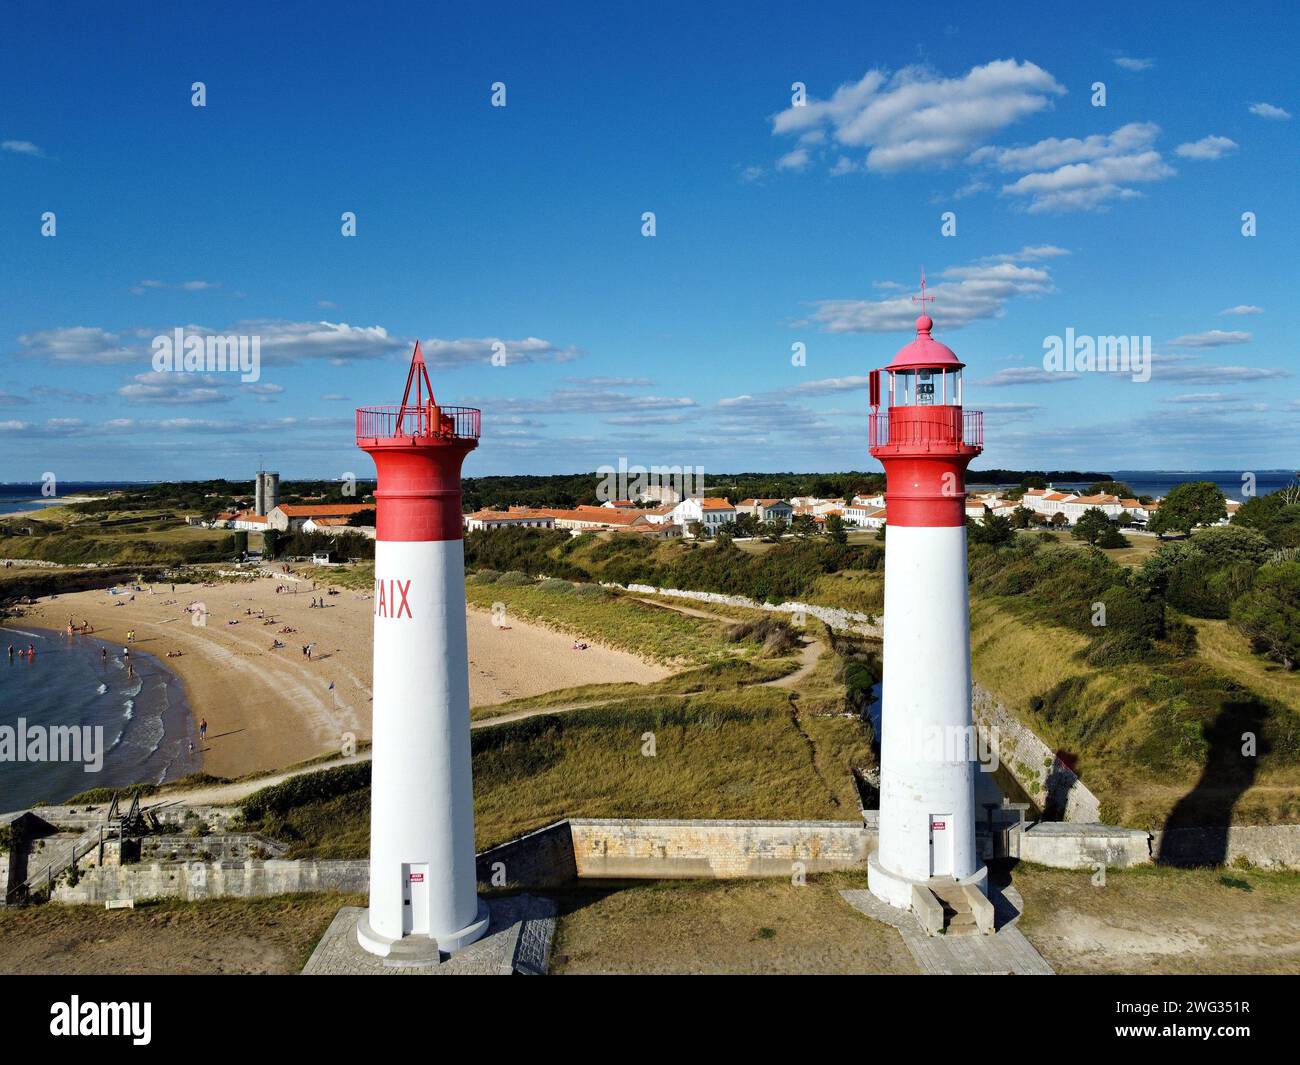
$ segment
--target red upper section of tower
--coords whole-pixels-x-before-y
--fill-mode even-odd
[[[968,463],[983,450],[982,412],[962,410],[962,364],[950,348],[932,339],[933,320],[924,313],[916,320],[917,337],[901,349],[884,371],[872,371],[870,430],[871,454],[883,463],[887,478],[886,504],[888,525],[922,527],[950,527],[965,524],[964,474]],[[880,413],[881,373],[887,376],[888,409]]]
[[[387,541],[444,541],[462,538],[461,467],[465,456],[478,445],[481,411],[472,408],[441,407],[436,403],[420,346],[417,340],[401,404],[363,408],[356,410],[357,445],[371,455],[377,467],[377,539]]]
[[[916,321],[917,337],[901,349],[886,369],[892,370],[925,368],[938,369],[965,367],[950,348],[934,340],[931,335],[933,321],[928,315],[922,314]]]

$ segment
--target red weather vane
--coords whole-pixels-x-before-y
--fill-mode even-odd
[[[912,301],[921,304],[922,313],[926,314],[925,305],[928,302],[933,302],[936,298],[932,296],[926,296],[926,281],[924,269],[922,266],[920,287],[922,293],[918,296],[912,296]]]

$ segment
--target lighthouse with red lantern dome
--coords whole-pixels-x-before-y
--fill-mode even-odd
[[[983,448],[982,413],[962,410],[962,364],[951,349],[933,339],[923,272],[915,339],[903,347],[887,367],[870,373],[870,451],[885,467],[887,524],[881,724],[881,773],[878,850],[868,860],[868,884],[874,895],[896,907],[912,908],[914,887],[970,884],[986,892],[987,871],[976,854],[974,796],[976,764],[971,699],[970,642],[965,515],[965,470]],[[881,412],[883,375],[887,380],[887,411]]]
[[[475,941],[486,932],[490,913],[476,893],[476,884],[460,467],[479,439],[480,411],[436,404],[421,349],[416,343],[401,405],[357,409],[357,445],[371,455],[377,468],[373,659],[371,830],[369,909],[357,926],[358,943],[372,953],[450,954]]]

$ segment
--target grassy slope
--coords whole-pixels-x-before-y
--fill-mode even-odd
[[[1026,618],[1009,604],[987,599],[972,603],[972,667],[976,681],[993,692],[1053,749],[1065,749],[1079,756],[1079,774],[1102,801],[1103,816],[1116,823],[1144,828],[1161,827],[1175,803],[1193,789],[1202,771],[1206,754],[1201,727],[1211,721],[1217,693],[1223,690],[1224,678],[1211,657],[1204,655],[1154,666],[1144,663],[1095,668],[1080,660],[1088,641],[1080,634]],[[1264,762],[1254,785],[1238,800],[1233,811],[1233,822],[1251,824],[1293,822],[1300,819],[1300,765],[1279,759]],[[1297,728],[1284,703],[1273,705],[1279,732]],[[1035,710],[1034,697],[1046,700]],[[1248,690],[1266,694],[1252,684]]]
[[[737,646],[725,643],[726,623],[663,610],[630,597],[608,594],[581,595],[572,592],[547,590],[537,586],[514,586],[497,583],[480,585],[471,581],[466,588],[470,605],[490,610],[496,603],[504,603],[507,619],[512,615],[660,662],[698,664],[733,657],[740,652]]]
[[[795,721],[786,692],[763,688],[691,697],[656,706],[641,701],[539,717],[474,733],[475,817],[480,850],[566,817],[852,819],[857,810],[851,767],[869,764],[872,757],[859,722],[846,717],[820,717]],[[368,851],[369,821],[368,787],[329,799],[310,801],[253,827],[292,842],[290,857],[364,857]],[[644,754],[649,733],[653,736],[654,755]]]
[[[190,527],[171,511],[158,509],[116,510],[90,516],[78,513],[66,506],[55,507],[0,520],[0,525],[10,529],[30,526],[43,534],[28,536],[6,536],[0,539],[0,555],[11,558],[24,558],[72,564],[88,562],[119,563],[168,563],[208,557],[230,535],[228,531]]]

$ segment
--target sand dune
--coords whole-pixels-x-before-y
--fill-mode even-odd
[[[370,737],[372,602],[350,589],[329,597],[310,584],[270,575],[249,583],[209,585],[153,584],[153,591],[113,597],[103,590],[46,597],[13,623],[63,630],[70,616],[78,623],[89,621],[97,638],[124,645],[128,629],[135,629],[138,649],[159,657],[180,676],[195,717],[207,719],[209,730],[202,761],[205,772],[228,777],[272,769],[341,749],[349,735],[360,741]],[[507,630],[495,627],[488,612],[468,612],[471,705],[487,705],[576,685],[622,681],[651,682],[670,671],[626,653],[595,646],[574,652],[571,638],[515,619]],[[206,605],[206,625],[196,627],[184,607],[196,601]],[[307,643],[315,644],[310,662],[301,651]],[[310,607],[313,596],[325,602],[323,609]],[[272,651],[275,638],[287,646]],[[180,657],[165,658],[168,651],[181,651]],[[296,591],[275,592],[281,584]],[[285,625],[298,631],[280,634]]]

